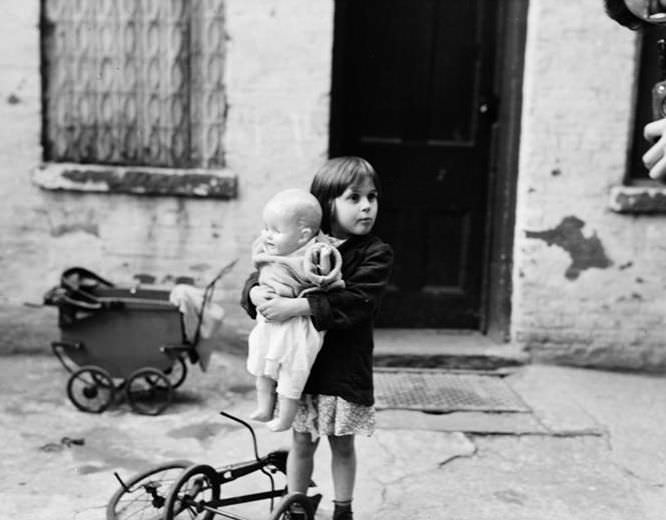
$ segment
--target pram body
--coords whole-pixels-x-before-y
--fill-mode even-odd
[[[77,365],[100,365],[114,378],[126,379],[135,371],[143,367],[151,367],[165,371],[174,363],[169,351],[169,345],[177,346],[180,351],[190,351],[195,356],[194,346],[188,344],[182,333],[181,315],[177,308],[169,302],[169,290],[143,287],[133,288],[114,288],[96,288],[94,295],[102,306],[99,310],[75,310],[71,315],[66,308],[60,307],[59,325],[61,333],[59,342],[69,358]]]
[[[100,413],[105,410],[122,391],[135,412],[152,415],[161,413],[171,402],[173,390],[183,383],[187,374],[186,359],[193,363],[200,360],[200,354],[197,350],[204,313],[211,300],[216,282],[234,265],[232,261],[203,289],[196,332],[188,338],[184,326],[183,315],[169,299],[171,287],[150,285],[119,286],[82,267],[74,267],[62,272],[60,285],[45,293],[44,303],[58,307],[59,340],[51,343],[54,354],[71,374],[67,387],[68,396],[75,406],[83,411]]]

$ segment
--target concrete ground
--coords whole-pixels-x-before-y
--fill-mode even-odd
[[[462,412],[442,415],[390,410],[378,412],[379,429],[372,438],[358,438],[358,479],[354,506],[356,519],[433,519],[468,520],[500,519],[663,520],[666,502],[666,378],[536,365],[518,368],[505,379],[532,410],[531,414]],[[124,403],[96,416],[77,411],[67,398],[65,388],[68,375],[53,356],[22,356],[0,357],[0,439],[0,518],[10,520],[83,520],[104,519],[106,503],[117,488],[114,471],[125,478],[146,467],[175,458],[218,466],[253,457],[248,432],[218,414],[222,409],[245,418],[253,405],[253,384],[239,356],[216,354],[207,373],[194,366],[171,407],[158,417],[136,416]],[[318,451],[314,479],[324,496],[317,519],[330,519],[332,493],[328,468],[329,449],[323,444]],[[273,434],[258,426],[260,452],[289,445],[289,433]],[[267,518],[265,503],[251,518]],[[81,440],[84,444],[70,443],[65,438]],[[252,487],[266,484],[247,482]]]

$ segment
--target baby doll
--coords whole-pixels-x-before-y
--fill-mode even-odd
[[[341,258],[331,239],[319,233],[322,211],[317,199],[305,190],[289,189],[280,192],[270,199],[263,211],[264,230],[253,246],[253,262],[259,273],[259,286],[274,296],[297,297],[314,290],[329,290],[344,286],[341,277]],[[297,411],[300,397],[312,365],[323,342],[323,333],[316,330],[309,317],[296,316],[283,321],[269,321],[259,311],[256,324],[249,336],[247,368],[256,378],[258,408],[250,417],[267,423],[272,431],[281,431],[289,428]],[[278,392],[278,417],[272,418]]]

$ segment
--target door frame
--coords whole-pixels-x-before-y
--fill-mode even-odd
[[[513,252],[516,192],[519,158],[524,57],[529,0],[502,0],[497,7],[497,29],[494,81],[493,89],[497,99],[502,100],[498,108],[497,119],[493,126],[490,152],[483,277],[481,288],[481,310],[480,331],[499,343],[510,341]],[[330,104],[329,138],[329,154],[338,147],[337,138],[340,134],[338,118],[338,107]],[[336,2],[334,20],[334,45],[344,46],[346,42],[335,41],[341,31],[338,24],[344,17],[340,10],[346,2]],[[340,61],[342,53],[333,56],[331,90],[339,88],[336,82],[335,68],[343,65]]]
[[[482,322],[481,331],[498,343],[509,342],[511,337],[511,314],[513,271],[513,250],[515,226],[516,189],[518,176],[521,127],[524,60],[529,0],[503,0],[498,7],[498,32],[495,65],[495,88],[499,99],[498,116],[493,132],[493,143],[491,151],[486,242],[486,269],[482,291]]]

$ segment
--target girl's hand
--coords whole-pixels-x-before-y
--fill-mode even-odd
[[[278,296],[272,290],[264,286],[256,285],[251,289],[249,293],[249,297],[252,303],[258,308],[262,305]]]
[[[257,306],[257,311],[267,320],[272,321],[281,322],[294,317],[301,316],[308,316],[311,314],[309,305],[306,298],[288,298],[276,296],[264,303]]]

